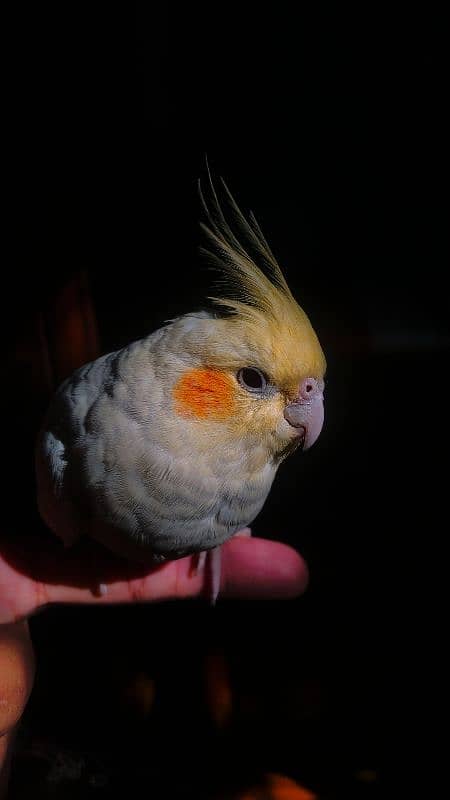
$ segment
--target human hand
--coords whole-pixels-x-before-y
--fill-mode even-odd
[[[138,602],[191,597],[202,594],[207,580],[205,573],[193,570],[195,557],[185,558],[152,568],[133,565],[118,558],[92,541],[83,542],[70,550],[65,549],[51,534],[45,536],[18,537],[15,541],[0,539],[0,797],[6,797],[8,777],[8,763],[15,729],[26,705],[33,684],[34,658],[25,617],[53,603],[87,603],[100,604]],[[276,542],[237,536],[223,546],[221,595],[227,597],[291,597],[301,593],[307,585],[307,568],[302,558],[290,547]],[[107,584],[107,595],[96,596],[95,589],[100,584]]]
[[[204,592],[206,579],[205,571],[196,573],[192,556],[168,562],[158,567],[132,564],[117,557],[94,542],[87,540],[67,550],[51,534],[43,537],[32,536],[0,541],[0,625],[23,619],[50,604],[63,603],[101,604],[157,601],[198,596]],[[274,541],[236,536],[222,547],[222,572],[220,597],[287,598],[301,594],[307,586],[307,567],[300,555],[288,546]],[[99,595],[95,588],[106,584],[107,595]]]

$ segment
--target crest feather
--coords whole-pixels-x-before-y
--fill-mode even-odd
[[[208,243],[199,250],[223,276],[218,284],[224,291],[224,296],[209,297],[215,304],[232,312],[247,317],[257,310],[278,319],[280,314],[303,315],[289,288],[282,272],[252,212],[245,218],[224,181],[220,179],[230,217],[229,223],[224,213],[208,169],[208,178],[210,198],[207,203],[199,181],[199,194],[206,220],[200,224]]]
[[[206,245],[200,249],[221,275],[219,285],[223,292],[218,296],[208,298],[218,307],[230,315],[226,340],[227,362],[229,364],[232,352],[236,352],[236,363],[258,364],[279,386],[296,387],[301,376],[314,375],[322,377],[325,369],[325,360],[316,335],[307,316],[295,300],[276,260],[253,214],[246,220],[222,178],[221,183],[227,210],[227,217],[224,213],[208,169],[208,203],[199,184],[199,193],[205,216],[201,226],[206,238]],[[220,341],[219,350],[224,345]]]

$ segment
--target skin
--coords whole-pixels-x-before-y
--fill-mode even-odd
[[[60,603],[104,604],[117,603],[150,602],[199,596],[206,590],[207,574],[195,571],[195,556],[165,563],[162,567],[148,569],[128,563],[114,556],[91,540],[67,551],[50,536],[46,542],[31,537],[28,542],[21,540],[20,546],[0,541],[0,798],[6,797],[9,760],[15,730],[28,700],[34,677],[34,658],[26,618],[49,605]],[[274,541],[237,536],[223,546],[223,563],[220,597],[287,598],[297,596],[305,590],[308,578],[306,564],[298,553],[288,546]],[[94,586],[107,584],[107,595],[96,596]],[[93,563],[96,572],[88,570]]]

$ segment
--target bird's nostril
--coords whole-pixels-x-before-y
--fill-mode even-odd
[[[311,402],[314,397],[321,391],[321,387],[319,383],[315,378],[310,377],[304,379],[301,383],[299,389],[299,397],[306,401]]]

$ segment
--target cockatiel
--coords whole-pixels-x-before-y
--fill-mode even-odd
[[[39,437],[36,462],[39,510],[47,525],[69,545],[85,533],[128,559],[161,561],[198,553],[202,563],[206,552],[210,557],[213,602],[217,596],[220,580],[220,545],[252,523],[266,500],[279,465],[297,446],[307,450],[314,442],[322,429],[325,357],[307,316],[296,302],[252,213],[247,221],[223,184],[231,217],[228,223],[212,184],[208,205],[200,192],[207,220],[202,226],[207,241],[206,252],[225,277],[226,291],[212,300],[214,311],[185,314],[171,321],[147,337],[80,368],[61,385],[52,402]]]

